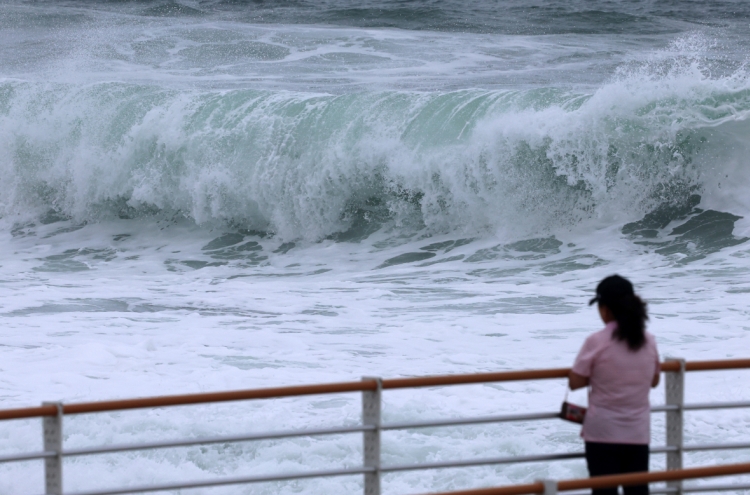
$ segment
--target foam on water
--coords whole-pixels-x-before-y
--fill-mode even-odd
[[[747,176],[736,165],[746,153],[745,120],[750,108],[750,87],[746,73],[741,68],[726,76],[712,77],[696,55],[682,60],[649,61],[626,71],[591,94],[548,88],[506,91],[469,90],[443,93],[383,92],[328,95],[250,90],[190,91],[121,83],[98,83],[87,85],[9,82],[2,84],[3,174],[6,179],[0,193],[3,216],[53,211],[82,223],[114,216],[179,215],[201,224],[221,223],[274,233],[282,240],[316,240],[349,229],[357,221],[392,220],[414,230],[424,225],[428,232],[500,230],[519,237],[543,233],[553,226],[571,226],[593,217],[608,223],[633,220],[663,202],[678,203],[709,186],[719,198],[720,182],[745,185]],[[731,201],[743,204],[741,188]],[[513,231],[523,217],[523,230]]]
[[[750,86],[745,65],[742,6],[705,5],[712,27],[695,24],[700,15],[664,5],[640,7],[547,2],[539,11],[509,2],[505,17],[480,1],[471,12],[450,0],[424,5],[364,4],[359,11],[333,1],[316,6],[286,3],[254,9],[229,3],[3,4],[0,102],[0,407],[18,407],[44,400],[77,401],[350,380],[366,375],[395,376],[569,366],[586,335],[600,326],[586,303],[599,279],[614,272],[630,276],[651,307],[651,326],[663,354],[694,359],[746,357],[750,221],[747,165]],[[359,465],[362,456],[359,434],[75,458],[65,463],[65,488],[70,490]],[[66,447],[357,424],[361,408],[357,394],[66,417]],[[555,421],[384,433],[383,461],[392,464],[580,450],[577,427]],[[552,381],[386,392],[383,418],[388,422],[558,409],[564,384]],[[383,493],[411,493],[586,475],[581,460],[387,475]],[[688,414],[686,443],[748,440],[747,413],[739,411]],[[747,399],[744,371],[688,375],[687,399],[694,402]],[[362,479],[355,477],[204,489],[195,493],[357,493]],[[41,493],[41,463],[0,464],[0,493]],[[37,420],[0,424],[0,454],[42,449]],[[689,453],[689,466],[746,460],[748,451]],[[663,417],[654,416],[653,444],[663,444]],[[663,457],[654,455],[653,468],[664,467]],[[654,391],[653,402],[662,402],[662,387]]]
[[[67,232],[68,221],[33,227],[36,234],[5,241],[3,258],[17,261],[0,269],[4,287],[3,314],[4,369],[17,371],[4,384],[6,406],[25,405],[37,399],[62,398],[68,401],[345,380],[373,374],[389,376],[568,366],[584,337],[597,326],[593,313],[583,310],[595,281],[614,270],[631,274],[651,303],[653,326],[663,353],[696,359],[740,357],[746,347],[747,246],[739,245],[676,268],[683,255],[648,253],[610,228],[589,236],[573,235],[508,244],[498,239],[468,240],[442,236],[373,252],[372,245],[328,241],[276,254],[280,242],[266,237],[216,235],[186,224],[159,228],[147,221],[120,220]],[[66,486],[73,490],[122,483],[151,482],[353,465],[361,458],[358,435],[322,439],[266,442],[77,459],[66,464]],[[360,403],[356,395],[337,396],[71,418],[66,423],[66,445],[77,446],[357,423]],[[581,446],[574,425],[546,423],[425,430],[385,434],[384,460],[394,463],[574,450]],[[537,382],[387,393],[385,421],[555,410],[564,390],[561,382]],[[540,475],[564,477],[585,475],[582,463],[569,463],[413,473],[385,477],[387,491],[403,493],[526,481]],[[702,442],[744,438],[744,412],[689,415],[688,442]],[[743,371],[689,377],[688,397],[690,401],[730,400],[743,396]],[[277,493],[301,489],[316,493],[358,491],[359,479],[209,490],[205,493]],[[31,493],[40,491],[41,472],[33,464],[5,465],[4,490]],[[3,453],[38,447],[41,435],[36,421],[3,429]],[[377,268],[399,253],[435,253],[432,258]],[[248,244],[261,247],[236,260],[215,256]],[[716,462],[715,453],[690,455],[693,464]],[[655,416],[654,443],[662,442],[662,419]],[[86,246],[62,260],[60,255],[74,245]],[[661,401],[661,387],[653,393],[656,404]],[[743,459],[740,452],[726,460]]]

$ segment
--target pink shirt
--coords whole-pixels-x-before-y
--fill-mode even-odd
[[[589,336],[580,351],[572,369],[577,374],[589,378],[589,405],[585,418],[581,434],[586,441],[594,442],[636,444],[650,444],[650,412],[649,393],[654,375],[660,370],[658,351],[653,335],[647,332],[645,344],[638,351],[631,351],[626,342],[613,338],[613,332],[617,327],[617,322],[609,322],[604,329]]]

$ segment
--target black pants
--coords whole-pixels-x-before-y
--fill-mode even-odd
[[[585,449],[586,459],[590,476],[596,476],[649,471],[649,445],[585,442]],[[648,485],[624,486],[624,495],[649,495]],[[597,489],[592,490],[592,495],[617,495],[617,488]]]

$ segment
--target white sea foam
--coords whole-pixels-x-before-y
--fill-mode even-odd
[[[281,238],[315,240],[349,228],[363,211],[374,208],[399,221],[415,215],[433,232],[464,230],[467,235],[487,228],[508,230],[524,217],[524,227],[515,236],[537,235],[559,225],[571,226],[592,216],[610,223],[635,219],[662,202],[676,202],[707,185],[715,198],[728,195],[718,189],[717,172],[736,184],[746,181],[744,171],[736,165],[745,155],[745,121],[750,108],[747,77],[739,71],[718,79],[705,74],[705,68],[694,64],[663,70],[657,63],[608,83],[589,95],[551,89],[516,91],[465,91],[431,94],[392,92],[333,96],[261,91],[178,91],[150,86],[110,83],[87,85],[24,83],[4,84],[6,113],[2,118],[4,183],[0,192],[0,203],[6,216],[53,209],[80,222],[101,219],[113,214],[130,216],[157,211],[182,215],[200,224],[223,222],[276,233]]]
[[[257,239],[271,258],[262,266],[242,268],[232,265],[166,271],[170,260],[194,260],[213,235],[189,226],[158,227],[130,220],[92,226],[40,240],[60,227],[60,223],[38,228],[36,236],[3,240],[4,258],[19,260],[0,269],[4,282],[3,317],[4,369],[16,371],[5,383],[4,407],[21,406],[43,399],[84,400],[347,380],[366,375],[398,376],[569,365],[585,335],[598,327],[594,312],[584,306],[597,279],[614,271],[630,275],[651,304],[653,323],[662,354],[697,359],[741,357],[747,345],[744,300],[747,248],[739,246],[682,267],[658,254],[645,254],[613,230],[567,239],[587,248],[567,247],[533,261],[508,258],[476,262],[451,261],[421,268],[410,263],[368,272],[397,252],[414,252],[441,237],[372,253],[371,245],[325,242],[283,254],[271,254],[278,241]],[[66,464],[66,484],[70,489],[357,464],[361,455],[358,435],[328,439],[277,441],[80,459]],[[71,418],[66,424],[66,445],[77,446],[357,423],[360,403],[356,394]],[[386,434],[384,459],[391,463],[572,450],[580,448],[575,426],[544,422],[523,425],[456,428]],[[564,386],[556,381],[386,393],[385,420],[391,421],[556,409]],[[581,462],[387,476],[387,491],[405,492],[528,481],[542,475],[561,477],[585,475]],[[702,442],[744,438],[744,411],[716,415],[690,414],[687,441]],[[691,375],[687,384],[689,401],[729,400],[743,397],[743,371]],[[251,488],[226,488],[216,493],[286,492],[298,486],[315,493],[357,491],[357,478]],[[50,272],[51,256],[82,245],[93,251],[116,250],[114,261],[77,256],[88,270]],[[4,453],[37,447],[41,437],[38,423],[2,424]],[[40,490],[38,465],[4,465],[3,490],[31,493]],[[461,246],[430,261],[472,255],[499,242],[490,238]],[[690,455],[690,463],[715,462],[715,453]],[[654,444],[664,441],[659,416],[655,417]],[[653,396],[658,404],[663,393],[660,387]],[[743,459],[741,451],[724,459]],[[133,234],[114,242],[113,235]]]

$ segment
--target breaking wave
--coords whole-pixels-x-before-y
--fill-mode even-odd
[[[436,232],[502,230],[524,236],[594,220],[629,222],[665,203],[683,203],[696,194],[716,195],[730,167],[737,176],[725,181],[722,194],[733,194],[727,183],[743,183],[746,172],[736,165],[746,156],[750,102],[750,82],[743,68],[717,77],[696,58],[655,59],[621,69],[610,81],[591,92],[546,88],[506,91],[470,90],[436,93],[389,91],[336,95],[254,90],[190,90],[124,83],[63,84],[7,80],[0,84],[0,212],[4,217],[48,214],[49,210],[80,222],[100,221],[110,217],[181,216],[200,224],[224,224],[272,233],[282,238],[315,240],[371,225]]]

